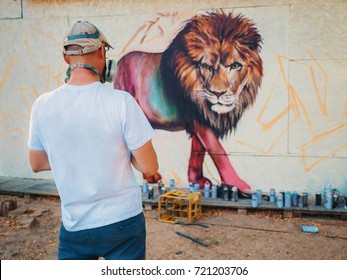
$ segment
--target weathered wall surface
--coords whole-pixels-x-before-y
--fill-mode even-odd
[[[264,65],[264,77],[256,102],[243,116],[235,132],[221,142],[237,173],[254,189],[259,188],[266,190],[272,187],[283,189],[314,192],[322,189],[325,181],[329,180],[345,194],[347,193],[347,126],[347,51],[347,1],[290,0],[236,1],[217,0],[211,1],[182,0],[178,1],[157,0],[153,1],[89,0],[72,1],[26,0],[18,1],[0,0],[0,54],[2,62],[0,66],[0,176],[43,178],[51,178],[51,173],[32,174],[27,157],[27,141],[31,106],[36,98],[41,94],[63,84],[65,76],[66,66],[61,55],[60,43],[68,27],[78,19],[89,20],[101,29],[115,49],[109,57],[119,60],[124,54],[134,50],[153,52],[163,52],[183,22],[195,14],[203,14],[212,9],[223,8],[225,12],[233,11],[253,20],[263,38],[263,43],[261,55]],[[181,185],[187,184],[187,171],[191,145],[190,140],[185,131],[173,132],[158,130],[154,141],[160,161],[160,171],[166,182],[172,177]],[[204,175],[216,183],[220,181],[218,173],[211,159],[207,155],[204,164]]]

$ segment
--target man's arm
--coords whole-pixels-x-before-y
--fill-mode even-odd
[[[139,148],[131,151],[131,162],[136,169],[141,172],[146,176],[150,176],[154,175],[157,171],[159,167],[157,159],[157,156],[152,144],[151,140],[149,141]]]
[[[29,149],[29,161],[33,172],[38,173],[36,172],[51,170],[51,167],[49,162],[48,157],[45,151],[44,150],[40,151],[37,151]]]

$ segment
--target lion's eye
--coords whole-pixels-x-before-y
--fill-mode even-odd
[[[202,63],[201,66],[203,69],[211,71],[212,69],[213,68],[209,65],[205,63]]]
[[[231,70],[241,70],[242,68],[242,64],[239,63],[239,62],[235,62],[231,64],[230,67]]]

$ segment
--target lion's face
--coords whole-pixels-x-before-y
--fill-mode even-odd
[[[262,61],[259,54],[261,39],[257,29],[251,21],[239,15],[228,14],[218,12],[194,17],[176,37],[165,55],[169,65],[184,92],[185,98],[190,99],[193,104],[197,106],[198,111],[203,119],[222,137],[233,129],[247,107],[254,103],[262,78]]]
[[[236,107],[241,105],[239,101],[240,94],[245,86],[248,76],[248,70],[249,68],[247,60],[243,59],[236,49],[228,43],[224,43],[224,45],[211,46],[201,54],[202,56],[198,63],[198,67],[197,71],[200,78],[197,82],[194,90],[192,93],[192,97],[197,99],[201,103],[209,107],[213,111],[218,114],[225,114],[230,112]],[[220,49],[225,50],[225,53],[220,53]]]

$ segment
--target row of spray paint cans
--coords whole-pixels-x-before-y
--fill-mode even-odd
[[[142,192],[148,194],[148,198],[149,200],[153,200],[154,198],[154,187],[149,185],[148,181],[145,180],[142,185]],[[157,184],[158,191],[159,195],[165,194],[168,190],[165,186],[163,182],[160,179]],[[171,179],[169,189],[170,191],[175,189],[175,180],[173,179]]]
[[[307,207],[308,205],[308,193],[306,192],[299,193],[295,191],[291,192],[282,190],[280,191],[276,194],[276,193],[275,189],[271,188],[270,191],[269,195],[263,195],[262,190],[258,189],[255,193],[252,194],[252,201],[251,203],[252,207],[257,207],[262,204],[263,197],[265,197],[267,201],[270,201],[270,203],[276,203],[277,207],[280,208],[289,208],[293,206],[296,207]]]
[[[282,190],[276,194],[275,188],[271,188],[269,194],[263,195],[262,190],[257,189],[256,192],[251,194],[251,203],[252,207],[257,207],[262,204],[263,197],[271,203],[276,203],[278,208],[303,207],[307,207],[309,196],[308,192],[299,193],[296,191],[291,192]],[[215,199],[219,198],[225,201],[237,202],[239,195],[237,187],[224,184],[219,185],[211,184],[207,180],[204,185],[203,192],[204,198],[210,198]],[[328,183],[324,185],[323,195],[319,192],[315,192],[315,205],[319,207],[323,206],[327,209],[333,209],[339,207],[340,197],[340,191],[337,189],[332,189],[330,184]],[[158,181],[158,191],[160,195],[164,194],[169,190],[175,190],[175,180],[170,178],[169,188],[167,189],[162,181]],[[154,187],[149,185],[146,180],[142,185],[144,193],[148,193],[148,199],[154,199]],[[191,193],[196,192],[201,192],[199,183],[195,182],[189,182],[189,190]],[[347,211],[347,196],[345,196],[343,205]]]

